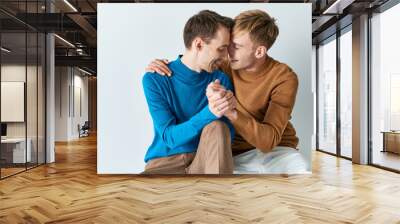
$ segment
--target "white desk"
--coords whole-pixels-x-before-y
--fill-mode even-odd
[[[2,147],[7,146],[5,147],[13,146],[12,152],[13,157],[12,162],[15,163],[20,163],[31,162],[31,148],[32,142],[30,138],[27,138],[27,146],[26,155],[25,152],[25,138],[7,138],[5,139],[1,139],[1,141]],[[27,159],[27,161],[24,160]]]

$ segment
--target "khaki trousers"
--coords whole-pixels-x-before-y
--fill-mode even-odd
[[[145,167],[145,171],[141,174],[233,174],[233,160],[231,148],[230,130],[226,124],[221,121],[217,120],[205,126],[202,131],[197,151],[193,153],[186,153],[160,158],[153,159],[148,162]]]

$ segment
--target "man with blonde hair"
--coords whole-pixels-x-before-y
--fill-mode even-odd
[[[306,171],[307,166],[303,158],[297,149],[299,139],[293,126],[289,120],[294,106],[298,87],[298,79],[296,74],[289,66],[274,59],[268,55],[268,51],[273,45],[279,34],[279,29],[272,17],[262,10],[250,10],[240,13],[234,20],[234,26],[231,35],[231,42],[229,48],[229,61],[221,66],[221,70],[230,77],[234,86],[236,105],[235,109],[225,112],[224,116],[228,118],[234,126],[236,134],[232,146],[232,152],[234,156],[235,173],[302,173]],[[217,102],[224,104],[219,101],[228,90],[217,81],[208,86],[206,94],[210,104]],[[166,69],[165,60],[155,60],[148,66],[147,70],[155,70],[170,75],[170,71]]]

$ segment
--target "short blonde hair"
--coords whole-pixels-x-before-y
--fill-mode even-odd
[[[234,22],[234,26],[233,30],[234,34],[239,33],[244,31],[249,33],[251,40],[256,43],[264,46],[268,49],[272,47],[279,33],[279,29],[275,22],[276,20],[269,15],[265,12],[261,10],[249,10],[241,13],[235,17]]]

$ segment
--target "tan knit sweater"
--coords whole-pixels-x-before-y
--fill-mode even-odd
[[[277,61],[268,56],[264,64],[264,69],[256,74],[240,70],[232,70],[228,64],[223,65],[222,70],[230,77],[233,83],[238,104],[237,110],[238,112],[238,118],[232,122],[237,134],[232,145],[233,154],[235,155],[256,148],[268,153],[276,146],[286,146],[296,148],[299,141],[293,126],[289,121],[291,118],[291,113],[294,106],[298,87],[298,82],[297,75],[285,64]]]

